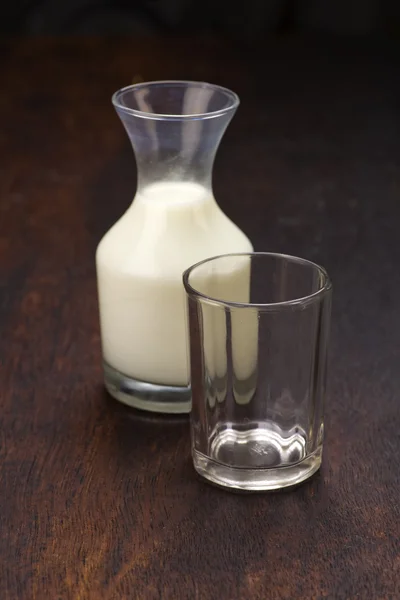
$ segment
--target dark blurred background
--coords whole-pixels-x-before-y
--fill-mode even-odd
[[[242,39],[258,39],[269,33],[294,32],[316,32],[345,35],[400,36],[400,0],[248,0],[235,3],[231,0],[15,0],[9,0],[2,5],[0,24],[0,34],[60,35],[109,34],[151,34],[186,33],[191,32],[229,35]]]

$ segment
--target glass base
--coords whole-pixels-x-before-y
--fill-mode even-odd
[[[282,466],[274,468],[253,468],[235,467],[220,463],[193,449],[193,461],[195,470],[203,477],[213,483],[227,488],[245,491],[261,491],[276,490],[299,484],[312,476],[320,468],[322,459],[322,446],[316,451],[299,462],[289,466]]]
[[[120,372],[104,362],[104,378],[105,386],[110,395],[119,401],[129,406],[142,410],[159,413],[188,414],[191,409],[191,393],[190,388],[186,387],[172,386],[166,386],[140,381],[126,375]]]

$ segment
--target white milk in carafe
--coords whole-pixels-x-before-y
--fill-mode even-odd
[[[245,235],[221,210],[209,190],[196,183],[186,182],[163,182],[153,184],[139,191],[134,201],[122,218],[106,233],[99,245],[96,256],[102,341],[104,360],[116,370],[137,380],[165,385],[184,386],[188,384],[188,362],[186,348],[186,302],[181,273],[191,265],[205,258],[220,254],[252,251],[251,243]]]

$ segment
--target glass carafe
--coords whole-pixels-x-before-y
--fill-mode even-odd
[[[96,260],[105,384],[110,394],[120,401],[137,408],[162,413],[184,413],[190,411],[190,394],[186,323],[186,302],[181,273],[191,265],[203,259],[220,254],[252,251],[252,245],[246,236],[219,208],[212,191],[212,171],[215,154],[225,130],[237,108],[239,100],[235,93],[219,86],[199,82],[161,81],[133,85],[114,93],[113,103],[132,143],[137,165],[137,191],[131,206],[103,237],[97,249]]]

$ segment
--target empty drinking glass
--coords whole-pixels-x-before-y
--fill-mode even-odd
[[[197,472],[210,481],[227,487],[253,491],[276,489],[300,483],[317,471],[321,463],[323,439],[323,410],[326,386],[327,356],[330,321],[332,287],[326,271],[321,267],[304,259],[273,253],[224,254],[201,262],[185,271],[183,278],[188,300],[188,312],[192,398],[191,429],[193,462]]]

